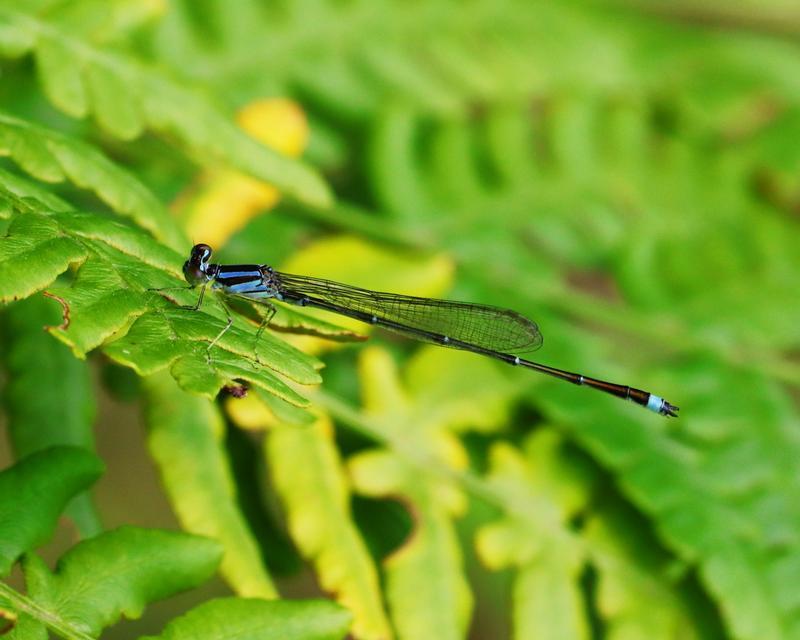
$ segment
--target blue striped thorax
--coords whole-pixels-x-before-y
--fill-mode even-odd
[[[221,289],[229,294],[238,295],[254,298],[263,298],[278,297],[278,290],[277,281],[274,277],[272,268],[262,265],[213,265],[217,267],[214,277],[214,287]]]

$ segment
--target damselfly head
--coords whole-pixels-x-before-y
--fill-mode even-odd
[[[200,243],[193,246],[190,256],[190,261],[205,264],[210,260],[213,251],[209,245]]]
[[[194,285],[206,282],[210,277],[207,271],[207,266],[212,254],[212,248],[205,244],[197,244],[192,249],[189,259],[184,263],[183,268],[184,277],[190,285]]]

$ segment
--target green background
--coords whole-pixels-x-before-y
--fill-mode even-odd
[[[18,232],[33,248],[0,241],[5,423],[4,464],[55,442],[96,448],[108,468],[91,498],[82,495],[45,556],[54,559],[78,537],[123,524],[176,527],[224,538],[225,548],[250,549],[222,569],[224,580],[147,609],[144,619],[110,629],[108,638],[159,632],[165,621],[215,593],[294,596],[346,593],[356,601],[357,637],[377,637],[390,625],[399,638],[800,638],[800,47],[800,9],[790,2],[388,2],[173,0],[169,2],[6,2],[0,9],[0,139],[3,192],[39,198],[30,213],[15,199],[0,223],[2,233],[41,213],[41,222]],[[275,209],[252,220],[218,252],[220,261],[288,265],[347,283],[508,306],[536,320],[546,338],[534,361],[653,391],[681,407],[680,418],[667,420],[613,398],[465,355],[379,335],[371,342],[320,351],[322,392],[292,383],[313,383],[320,363],[283,345],[284,333],[270,332],[263,375],[246,358],[255,325],[240,320],[212,369],[203,351],[223,320],[218,308],[190,320],[145,296],[144,287],[176,285],[190,243],[173,215],[213,172],[234,170],[271,183],[285,196]],[[309,120],[310,140],[301,162],[268,151],[233,126],[235,110],[268,96],[293,98]],[[229,399],[210,404],[220,386],[239,376],[249,380],[276,416],[269,431],[243,430]],[[53,338],[40,328],[60,323],[58,303],[33,294],[45,288],[68,300],[73,325]],[[331,417],[337,432],[309,428],[302,397]],[[212,511],[219,529],[203,528]]]

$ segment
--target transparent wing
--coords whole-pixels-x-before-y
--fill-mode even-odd
[[[401,333],[407,333],[418,339],[425,339],[413,333],[416,330],[440,335],[485,349],[507,353],[534,351],[541,346],[543,339],[537,324],[517,312],[492,306],[377,292],[318,278],[274,272],[278,287],[288,298],[307,298],[312,304],[315,299],[352,312],[407,327],[409,332],[395,327],[389,327]]]

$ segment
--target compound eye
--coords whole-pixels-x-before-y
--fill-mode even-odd
[[[189,284],[194,285],[201,283],[207,280],[207,278],[201,266],[196,264],[191,261],[186,261],[183,266],[183,272],[185,278]]]
[[[191,255],[193,260],[201,261],[199,262],[204,263],[209,261],[212,254],[212,250],[210,246],[206,244],[197,244],[192,248]]]

